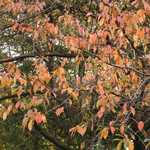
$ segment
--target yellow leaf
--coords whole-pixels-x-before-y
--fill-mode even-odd
[[[103,25],[104,21],[104,18],[102,18],[99,22],[100,26]]]
[[[80,148],[83,149],[85,145],[85,141],[81,143]]]
[[[108,135],[109,131],[107,127],[102,130],[104,130],[103,135],[104,139],[106,139]]]
[[[30,131],[31,131],[34,123],[33,119],[32,121],[31,119],[28,125],[29,132]]]
[[[150,142],[146,145],[146,149],[150,146]]]
[[[89,16],[87,21],[90,22],[91,22],[91,16]]]
[[[103,137],[104,131],[102,129],[100,133],[101,134],[100,139],[104,138]]]
[[[74,93],[72,91],[71,95],[74,100],[78,100],[78,99]]]
[[[120,128],[120,131],[123,135],[124,131],[124,123]]]
[[[6,110],[3,114],[3,119],[4,121],[7,117],[7,112]]]
[[[123,142],[123,140],[122,140],[118,143],[117,148],[117,150],[120,150],[121,146]]]
[[[40,35],[43,41],[46,41],[46,34],[42,31],[40,31]]]
[[[44,114],[42,117],[43,123],[47,123],[46,116]]]

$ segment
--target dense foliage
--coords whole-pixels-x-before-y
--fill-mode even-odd
[[[79,149],[92,150],[117,150],[121,149],[138,150],[142,150],[149,149],[150,141],[150,39],[150,6],[148,0],[89,0],[4,0],[0,0],[0,117],[0,149],[29,149],[34,150],[52,149],[56,150],[60,149],[69,150]]]

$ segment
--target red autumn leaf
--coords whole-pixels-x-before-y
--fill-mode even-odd
[[[19,23],[15,23],[13,26],[13,30],[15,30],[17,28],[18,24]]]
[[[22,29],[22,26],[20,24],[19,27],[19,33]]]
[[[144,124],[141,120],[138,124],[138,128],[140,132],[143,128],[144,126]]]
[[[60,107],[62,108],[58,108],[56,111],[56,115],[59,116],[60,116],[60,114],[64,111],[64,107]]]

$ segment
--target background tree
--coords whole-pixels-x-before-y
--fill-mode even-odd
[[[149,110],[150,66],[150,45],[149,41],[150,35],[150,7],[147,0],[125,1],[89,0],[75,1],[69,0],[65,1],[53,0],[54,1],[42,0],[25,1],[19,0],[0,0],[0,51],[1,55],[0,64],[0,79],[1,81],[0,92],[1,140],[2,149],[24,148],[31,149],[65,149],[69,150],[74,149],[111,149],[116,148],[117,150],[124,148],[144,150],[149,147],[150,125],[149,118],[150,114]]]

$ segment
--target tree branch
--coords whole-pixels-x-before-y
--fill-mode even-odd
[[[16,94],[12,94],[14,95],[5,96],[0,98],[0,102],[1,101],[12,98],[18,97],[18,95]],[[19,96],[23,97],[21,96],[27,96],[31,94],[28,92],[24,92],[26,93],[23,93]],[[35,93],[42,94],[43,94],[43,92],[38,91]],[[33,90],[31,93],[34,94]]]
[[[65,145],[61,143],[53,137],[49,136],[51,135],[49,134],[43,129],[42,128],[39,124],[38,126],[36,125],[35,124],[35,129],[36,129],[48,140],[54,144],[58,147],[62,149],[63,150],[73,150],[67,145]]]
[[[8,62],[16,61],[21,59],[33,57],[38,56],[38,54],[26,54],[24,55],[15,57],[1,60],[0,63],[0,64]],[[63,57],[72,58],[77,56],[77,54],[68,54],[54,53],[48,53],[50,54],[45,54],[41,55],[41,57],[44,56],[44,57],[48,56],[52,56]],[[88,57],[88,55],[83,56],[86,57]]]

